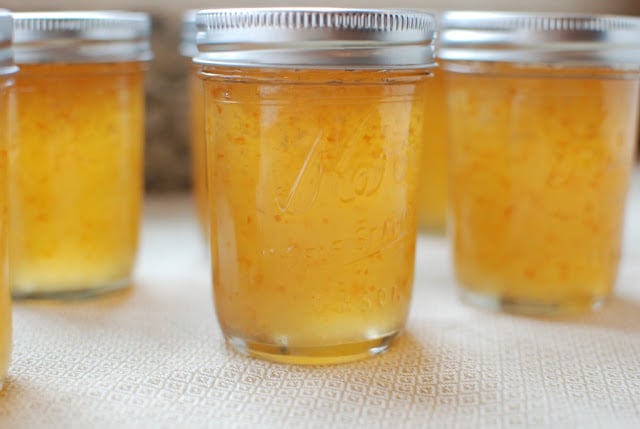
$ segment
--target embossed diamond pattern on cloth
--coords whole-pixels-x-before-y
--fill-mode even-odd
[[[568,427],[640,427],[640,258],[640,240],[628,240],[616,297],[599,313],[567,319],[526,318],[476,311],[458,303],[449,266],[449,249],[444,239],[421,237],[418,245],[416,281],[412,309],[406,333],[385,355],[358,363],[325,367],[285,366],[239,356],[225,346],[213,312],[205,248],[186,199],[168,198],[148,201],[136,286],[131,291],[90,301],[69,304],[17,303],[14,309],[14,351],[9,377],[0,398],[0,428],[218,428],[355,428],[488,427],[493,428]],[[627,238],[640,237],[638,221],[627,228]],[[637,197],[629,212],[639,213]]]

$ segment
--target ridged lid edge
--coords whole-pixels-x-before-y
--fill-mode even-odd
[[[436,23],[428,14],[413,10],[395,9],[300,8],[299,8],[237,8],[233,9],[207,9],[197,12],[197,26],[199,31],[218,30],[235,30],[263,28],[270,28],[294,30],[319,29],[372,32],[436,31]]]
[[[640,18],[628,16],[566,13],[491,12],[486,11],[448,11],[441,15],[440,23],[441,27],[438,56],[444,60],[493,61],[535,63],[559,63],[588,66],[629,67],[640,66]]]
[[[50,37],[79,39],[80,40],[106,40],[111,32],[110,40],[122,40],[148,38],[151,33],[151,21],[148,14],[139,12],[115,11],[78,11],[48,12],[22,12],[14,14],[14,40],[17,45],[24,41],[45,40]]]
[[[626,30],[632,30],[636,31],[640,29],[640,19],[630,16],[569,13],[540,13],[518,12],[462,11],[448,11],[441,14],[440,22],[443,31],[450,30],[455,28],[462,29],[527,31],[542,32],[568,31],[575,32],[602,32]]]
[[[16,64],[66,62],[72,63],[89,62],[149,61],[153,56],[149,39],[151,32],[151,20],[149,15],[145,13],[114,10],[102,11],[25,12],[14,14],[14,48]]]
[[[200,10],[196,15],[198,55],[194,59],[195,63],[257,67],[386,68],[405,68],[428,67],[434,65],[433,44],[437,23],[435,16],[424,11],[405,9],[290,8],[237,8]]]

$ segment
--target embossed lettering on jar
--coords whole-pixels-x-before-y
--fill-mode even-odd
[[[16,60],[22,69],[17,80],[18,119],[16,136],[18,144],[13,155],[16,167],[12,176],[12,289],[15,297],[70,297],[89,296],[128,285],[136,255],[142,190],[142,154],[144,139],[144,98],[143,73],[151,56],[148,40],[150,25],[147,15],[127,12],[40,12],[15,14]]]
[[[411,297],[416,229],[416,191],[425,102],[425,85],[434,56],[430,45],[434,24],[432,15],[411,12],[305,9],[290,11],[269,9],[249,11],[253,18],[232,12],[208,11],[198,14],[199,27],[209,33],[201,40],[199,62],[203,65],[211,219],[211,230],[215,304],[219,322],[226,337],[238,351],[278,361],[301,363],[332,363],[359,359],[384,351],[404,326]],[[250,21],[264,37],[289,41],[282,52],[264,42],[262,53],[216,49],[217,36],[225,37],[225,30],[215,30],[220,19],[240,26]],[[334,22],[344,26],[337,48],[312,37],[304,22]],[[354,57],[354,38],[379,30],[380,43]],[[408,39],[405,59],[395,56],[389,42],[395,37]],[[327,38],[337,29],[320,28]],[[286,20],[287,25],[261,26]],[[307,42],[305,51],[297,43]]]

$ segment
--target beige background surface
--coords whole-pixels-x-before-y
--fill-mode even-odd
[[[174,1],[166,0],[63,0],[59,1],[41,0],[9,0],[3,2],[3,7],[16,11],[26,10],[77,9],[131,9],[149,12],[153,15],[154,23],[153,41],[156,58],[149,73],[147,103],[148,109],[147,119],[146,174],[147,189],[153,191],[173,191],[187,189],[190,185],[190,170],[185,75],[185,64],[177,53],[182,11],[191,8],[298,5],[303,6],[384,7],[411,7],[441,9],[485,9],[551,11],[570,11],[610,13],[640,14],[640,0],[442,0],[353,0],[349,1],[329,0],[299,0],[295,1],[261,0]]]

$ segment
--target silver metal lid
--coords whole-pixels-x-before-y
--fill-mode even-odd
[[[548,63],[581,66],[599,66],[627,68],[640,66],[640,18],[608,15],[584,15],[580,14],[449,11],[441,16],[441,33],[438,57],[447,60],[482,61],[529,63]]]
[[[11,45],[12,41],[13,23],[12,17],[9,11],[0,8],[0,76],[3,75],[13,74],[17,71],[17,67],[14,65],[12,48]]]
[[[181,42],[179,48],[180,54],[186,57],[194,57],[198,52],[196,41],[196,36],[197,32],[196,25],[196,16],[197,10],[195,9],[184,11],[182,22],[182,27]]]
[[[152,59],[152,53],[149,38],[151,31],[151,23],[148,14],[120,11],[67,11],[63,12],[31,12],[14,14],[14,46],[16,63],[78,63],[144,61]]]
[[[437,22],[434,15],[419,11],[396,9],[287,8],[239,8],[235,9],[216,9],[199,11],[196,16],[198,54],[193,61],[201,64],[254,67],[297,68],[369,68],[402,69],[430,67],[434,65],[434,49],[433,42]]]

